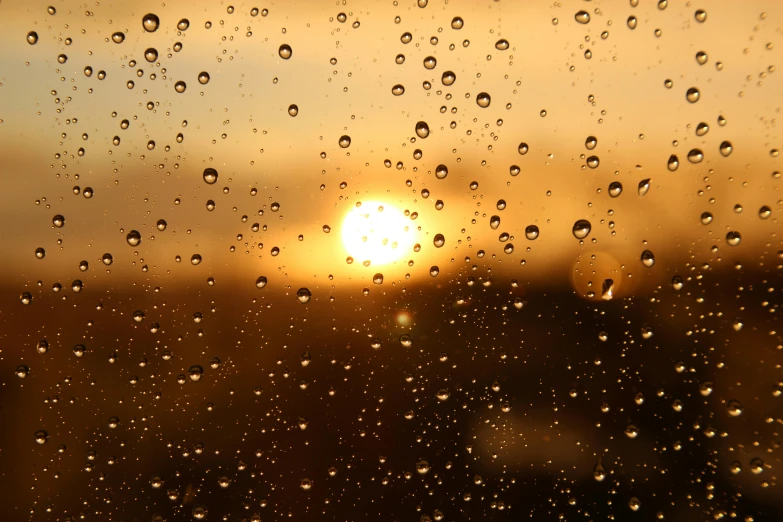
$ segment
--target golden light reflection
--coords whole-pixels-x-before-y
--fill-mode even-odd
[[[402,211],[391,205],[375,201],[370,201],[358,204],[348,212],[343,222],[342,231],[342,238],[343,244],[349,255],[356,261],[363,263],[369,262],[373,266],[388,264],[396,261],[411,253],[417,233],[416,229]]]

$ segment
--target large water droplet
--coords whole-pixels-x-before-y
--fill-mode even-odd
[[[203,180],[208,184],[213,184],[217,182],[218,178],[218,172],[213,168],[206,168],[203,172]]]
[[[734,231],[729,231],[726,235],[726,239],[727,243],[731,246],[738,246],[741,241],[741,236],[740,232]]]
[[[580,219],[575,222],[572,228],[572,232],[575,238],[581,240],[586,238],[589,234],[591,230],[591,224],[588,220]]]
[[[137,230],[132,230],[126,235],[126,240],[129,245],[135,247],[139,245],[142,242],[141,235]]]
[[[650,188],[650,181],[652,181],[648,178],[649,179],[644,179],[640,181],[637,188],[638,194],[641,197],[645,196],[648,192]]]
[[[585,24],[589,23],[590,21],[590,15],[587,11],[581,10],[575,14],[575,19],[578,23]]]
[[[535,240],[539,235],[539,228],[535,225],[530,225],[526,227],[525,231],[525,235],[528,240]]]
[[[433,243],[436,248],[439,248],[443,247],[445,243],[445,239],[444,235],[439,233],[435,235],[433,239]]]
[[[673,172],[677,170],[679,166],[679,161],[677,156],[673,154],[668,158],[667,165],[668,170]]]
[[[338,142],[339,146],[342,148],[348,148],[351,144],[351,140],[350,136],[346,135],[342,135],[344,136],[341,136]]]
[[[495,44],[495,48],[499,50],[507,50],[510,46],[508,41],[504,39],[499,39]]]
[[[309,302],[311,298],[311,294],[310,289],[302,287],[304,288],[300,288],[297,292],[297,299],[298,299],[300,303],[305,304]]]
[[[281,44],[279,48],[278,53],[280,57],[286,60],[290,59],[292,55],[292,49],[289,45],[285,44]]]
[[[150,32],[155,32],[158,28],[160,24],[159,17],[154,14],[150,13],[145,15],[142,19],[142,24],[145,31]]]
[[[695,87],[690,87],[686,92],[686,98],[688,102],[692,103],[696,103],[700,98],[700,93],[699,89]]]
[[[642,263],[645,267],[652,267],[655,263],[655,258],[653,253],[649,250],[644,250],[642,253],[640,258]]]
[[[477,105],[481,106],[479,107],[485,108],[489,106],[491,102],[491,98],[489,94],[485,92],[482,92],[477,95],[476,100]]]
[[[27,40],[28,44],[33,45],[37,43],[39,38],[37,32],[33,31],[29,31],[27,35]]]
[[[418,137],[424,139],[429,136],[430,130],[426,122],[422,121],[418,121],[415,127],[415,132]]]
[[[703,152],[699,148],[695,148],[690,150],[687,156],[688,160],[692,163],[696,164],[702,162],[704,158]]]

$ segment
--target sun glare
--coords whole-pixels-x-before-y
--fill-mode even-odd
[[[344,220],[342,230],[342,237],[343,243],[349,255],[356,261],[362,263],[369,261],[371,265],[381,265],[394,262],[410,253],[415,240],[416,228],[405,214],[393,206],[375,201],[369,201],[351,209],[347,214]]]

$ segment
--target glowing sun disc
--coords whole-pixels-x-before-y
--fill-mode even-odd
[[[411,252],[415,240],[416,228],[403,212],[391,205],[375,201],[362,202],[361,206],[352,208],[347,214],[342,225],[342,238],[344,246],[350,256],[356,261],[361,263],[368,261],[373,265],[379,265],[391,263],[402,258]]]

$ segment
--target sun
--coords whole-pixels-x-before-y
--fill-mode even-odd
[[[359,203],[347,213],[342,226],[342,238],[344,246],[350,256],[356,261],[367,264],[380,265],[391,263],[400,259],[410,252],[415,241],[416,227],[412,225],[411,220],[403,212],[391,205],[376,201],[366,201]]]

